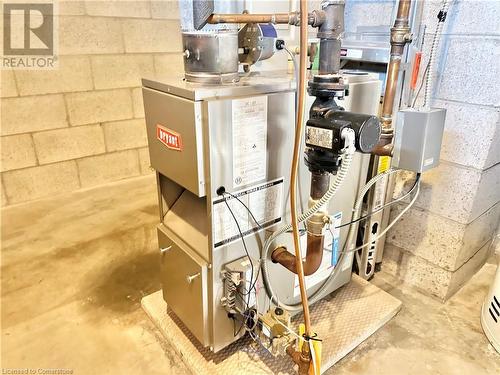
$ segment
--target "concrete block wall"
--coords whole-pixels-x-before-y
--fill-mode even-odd
[[[1,70],[1,163],[2,205],[9,205],[150,173],[140,79],[145,75],[182,73],[182,63],[177,1],[160,1],[139,0],[135,1],[57,1],[56,13],[59,39],[58,45],[59,67],[53,70]]]
[[[450,8],[439,53],[439,59],[435,90],[433,94],[433,106],[447,108],[447,114],[441,159],[439,167],[423,175],[421,193],[415,205],[387,236],[383,267],[406,282],[444,300],[454,294],[485,262],[492,253],[492,245],[500,220],[500,102],[500,67],[498,60],[500,49],[500,25],[497,20],[500,13],[500,2],[492,0],[454,0]],[[424,2],[423,21],[427,26],[428,34],[425,39],[424,54],[428,51],[441,1],[430,0]],[[395,196],[410,185],[414,176],[409,173],[402,173],[397,184]],[[392,218],[405,206],[401,205],[392,212]],[[424,58],[422,66],[428,61]]]

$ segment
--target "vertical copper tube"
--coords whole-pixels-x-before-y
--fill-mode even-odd
[[[398,85],[398,78],[405,45],[411,41],[409,23],[409,14],[411,6],[411,0],[399,0],[397,15],[394,25],[391,29],[391,43],[390,58],[383,103],[381,120],[382,124],[382,134],[380,142],[371,153],[381,156],[391,156],[393,148],[392,146],[393,130],[392,123],[395,98]]]
[[[392,117],[400,67],[402,55],[406,44],[409,40],[407,34],[409,34],[409,13],[411,6],[411,0],[399,0],[397,15],[393,28],[391,30],[391,46],[389,66],[385,89],[382,116],[382,126],[385,128],[391,128],[392,124]]]
[[[299,232],[297,210],[297,187],[298,164],[300,159],[300,146],[303,128],[303,122],[305,102],[306,77],[307,59],[307,36],[308,22],[301,22],[307,19],[308,12],[307,9],[307,0],[300,0],[300,56],[299,79],[297,83],[298,101],[293,154],[290,182],[290,192],[291,220],[295,253],[296,259],[302,259],[299,236]],[[307,297],[307,292],[305,284],[303,265],[301,261],[297,261],[296,265],[304,317],[305,332],[309,337],[312,333],[309,308]]]
[[[391,56],[388,71],[382,111],[382,125],[387,128],[387,127],[391,127],[392,122],[392,118],[395,96],[397,88],[399,71],[400,70],[401,56]]]
[[[411,0],[400,0],[399,3],[398,7],[397,16],[398,19],[402,19],[404,18],[408,19],[408,17],[411,5]]]

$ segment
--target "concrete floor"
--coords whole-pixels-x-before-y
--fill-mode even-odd
[[[156,194],[154,176],[148,176],[95,189],[7,208],[2,210],[1,320],[2,324],[1,368],[63,368],[73,370],[73,374],[188,374],[179,356],[163,343],[159,334],[141,309],[140,302],[142,297],[160,288],[158,274],[155,226],[157,219]],[[404,302],[403,310],[393,320],[327,373],[340,374],[500,374],[500,357],[488,343],[480,328],[479,309],[495,269],[494,264],[487,264],[461,291],[445,304],[401,286],[381,271],[373,282]]]

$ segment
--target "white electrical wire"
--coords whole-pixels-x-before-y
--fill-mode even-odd
[[[289,311],[296,311],[301,310],[301,304],[289,305],[280,302],[275,293],[270,283],[269,275],[266,262],[267,262],[267,250],[263,253],[262,262],[262,271],[265,289],[271,301],[275,300],[278,306]],[[398,171],[397,169],[392,169],[392,168],[375,176],[368,182],[367,182],[358,195],[358,196],[353,209],[352,221],[356,220],[360,217],[361,209],[364,197],[371,188],[371,187],[384,178]],[[337,271],[337,267],[335,267],[321,287],[311,296],[309,298],[310,303],[312,304],[319,300],[322,296],[324,291],[327,290],[336,279],[339,274]],[[353,228],[357,228],[356,224],[350,226],[346,241],[344,245],[344,249],[348,246],[348,244],[353,242],[357,231]],[[338,265],[342,264],[344,257],[348,251],[344,250],[340,254],[337,264]]]
[[[435,75],[435,67],[437,59],[438,48],[440,43],[445,20],[450,5],[450,1],[444,0],[440,11],[438,17],[439,19],[433,38],[429,56],[429,66],[426,79],[426,83],[424,97],[423,107],[429,110],[430,106],[431,98]]]
[[[418,181],[417,184],[417,189],[414,196],[410,202],[392,222],[374,239],[368,243],[366,243],[355,248],[348,250],[348,252],[352,252],[363,249],[364,248],[371,245],[379,240],[398,222],[401,218],[413,205],[417,199],[418,196],[420,191],[420,181]]]
[[[313,206],[299,216],[298,221],[300,223],[310,218],[332,199],[346,178],[351,165],[355,149],[355,132],[351,129],[344,129],[341,136],[344,140],[345,147],[343,151],[344,156],[343,157],[341,167],[334,181],[330,186],[327,192]],[[288,224],[273,233],[265,242],[262,251],[261,258],[262,272],[264,281],[265,289],[270,299],[276,300],[279,306],[287,310],[296,310],[295,306],[290,306],[279,302],[275,295],[270,282],[268,267],[269,256],[271,244],[282,234],[290,230],[292,224]]]

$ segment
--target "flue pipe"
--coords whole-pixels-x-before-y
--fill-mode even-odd
[[[403,52],[406,44],[411,42],[412,38],[409,25],[409,14],[411,6],[411,0],[399,0],[397,15],[394,25],[391,29],[391,42],[390,59],[387,76],[384,97],[381,120],[382,124],[382,132],[381,141],[376,147],[372,153],[381,156],[391,156],[393,148],[392,141],[394,131],[392,124],[395,97],[398,85],[398,79]]]

